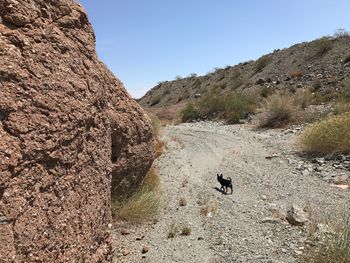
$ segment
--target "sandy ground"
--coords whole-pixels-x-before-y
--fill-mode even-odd
[[[167,144],[167,151],[155,163],[162,182],[166,204],[157,221],[151,224],[140,226],[125,225],[130,231],[130,235],[120,235],[120,228],[114,229],[116,253],[115,262],[209,262],[268,262],[272,263],[283,262],[298,262],[298,258],[303,254],[307,246],[307,239],[313,222],[320,222],[327,216],[331,220],[339,220],[350,200],[349,190],[343,190],[332,186],[311,173],[306,174],[299,168],[304,161],[295,152],[294,144],[296,133],[279,131],[256,131],[247,125],[226,125],[202,122],[194,124],[183,124],[175,126],[168,126],[164,129],[162,138]],[[309,223],[301,227],[291,226],[285,219],[286,211],[293,203],[309,211]],[[216,173],[221,173],[226,177],[231,177],[233,182],[233,193],[226,195],[218,190],[220,186],[216,178]],[[189,226],[192,230],[190,235],[185,236],[178,234],[173,238],[168,238],[169,227],[173,224],[179,227]],[[179,206],[179,199],[186,199],[186,206]],[[150,250],[145,254],[141,252],[144,245]],[[348,171],[334,171],[348,173]]]

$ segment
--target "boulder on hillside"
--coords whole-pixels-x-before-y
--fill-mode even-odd
[[[136,187],[148,170],[153,160],[153,135],[148,119],[138,105],[129,96],[121,84],[97,57],[95,50],[95,37],[85,12],[79,4],[72,0],[0,0],[0,208],[0,262],[111,262],[111,239],[106,228],[111,221],[110,203],[112,196]]]

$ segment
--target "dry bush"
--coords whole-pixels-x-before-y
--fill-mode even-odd
[[[201,206],[200,210],[200,214],[203,216],[209,217],[216,213],[218,209],[218,203],[214,201],[210,201],[208,200]]]
[[[187,202],[185,198],[180,198],[179,203],[180,206],[186,206],[187,204]]]
[[[333,153],[339,152],[350,153],[350,113],[346,113],[338,116],[334,116],[316,123],[307,128],[299,138],[299,143],[302,149],[307,152],[324,154]]]
[[[295,94],[293,98],[294,105],[298,108],[300,108],[304,109],[308,106],[312,104],[314,101],[314,94],[308,89],[298,89]]]
[[[178,227],[175,223],[172,223],[172,225],[171,223],[169,227],[168,225],[168,230],[167,237],[170,238],[174,238],[178,232],[179,231]]]
[[[333,111],[335,115],[340,115],[345,113],[349,113],[350,111],[350,103],[348,102],[337,102],[333,107]]]
[[[181,235],[186,236],[190,235],[192,231],[191,227],[189,226],[183,226],[181,229]]]
[[[152,167],[144,179],[142,184],[136,192],[130,197],[119,200],[114,200],[112,204],[112,211],[115,218],[121,219],[129,222],[136,223],[151,220],[156,216],[160,207],[161,203],[161,197],[160,180],[155,170]]]
[[[332,38],[328,37],[323,37],[321,38],[316,40],[312,42],[312,47],[313,47],[315,51],[315,55],[317,56],[321,56],[325,55],[328,51],[332,49],[333,45],[333,43]]]
[[[264,100],[262,106],[263,107],[259,110],[263,113],[260,118],[259,125],[260,128],[277,128],[282,127],[289,123],[293,121],[295,117],[295,114],[298,108],[295,105],[292,97],[285,94],[278,93],[272,95]]]
[[[261,57],[256,61],[255,68],[255,73],[259,72],[263,69],[270,63],[271,63],[272,59],[273,58],[269,55],[265,55]]]
[[[157,158],[161,156],[164,152],[166,149],[166,143],[163,141],[159,139],[156,139],[155,150],[155,158]]]
[[[302,260],[306,263],[349,263],[350,255],[350,221],[349,219],[339,227],[335,229],[335,232],[331,234],[327,237],[325,242],[319,243],[306,252]]]
[[[148,116],[150,117],[151,121],[151,123],[153,131],[155,137],[158,138],[160,136],[161,124],[160,120],[156,115],[149,113]]]
[[[290,72],[288,75],[292,78],[299,78],[303,77],[304,74],[303,73],[301,70],[297,70]]]

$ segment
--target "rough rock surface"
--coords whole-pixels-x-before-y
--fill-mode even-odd
[[[153,135],[147,118],[137,104],[132,100],[124,89],[122,83],[115,78],[98,59],[95,52],[95,38],[92,28],[82,7],[72,0],[0,0],[0,248],[1,262],[107,262],[111,260],[111,240],[106,228],[111,219],[110,207],[111,193],[116,195],[137,185],[153,161]]]

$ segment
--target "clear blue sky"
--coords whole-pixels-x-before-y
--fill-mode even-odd
[[[222,67],[235,64],[256,58],[277,48],[284,48],[299,42],[308,41],[326,35],[331,35],[339,28],[350,29],[350,0],[344,0],[105,0],[101,1],[91,0],[80,0],[87,11],[91,22],[94,28],[97,40],[97,51],[100,58],[115,74],[122,81],[129,92],[133,97],[138,98],[160,81],[174,79],[176,75],[187,76],[191,73],[202,75],[217,67]]]

